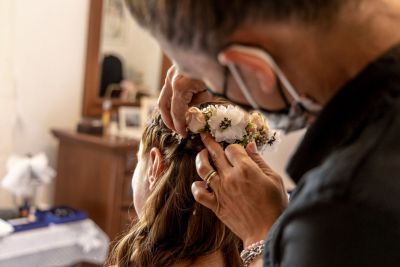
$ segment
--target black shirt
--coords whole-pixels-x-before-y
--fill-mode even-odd
[[[289,206],[270,232],[264,257],[264,266],[305,266],[309,267],[350,266],[400,266],[400,46],[396,46],[371,64],[339,91],[323,110],[316,121],[309,129],[287,168],[289,175],[298,183],[298,187],[292,196]]]

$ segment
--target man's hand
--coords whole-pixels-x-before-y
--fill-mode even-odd
[[[187,135],[185,116],[187,109],[188,111],[189,106],[205,102],[210,101],[214,98],[206,92],[206,87],[204,83],[198,80],[190,79],[180,74],[175,66],[172,66],[168,71],[166,79],[159,98],[158,103],[163,121],[170,128],[184,137]]]
[[[239,145],[230,145],[225,150],[208,134],[202,134],[202,138],[206,148],[197,155],[196,162],[196,167],[200,177],[205,178],[215,168],[216,173],[209,182],[213,192],[207,191],[205,182],[203,181],[193,183],[192,188],[193,195],[198,202],[211,209],[220,219],[225,224],[237,235],[241,238],[245,246],[249,245],[265,238],[270,228],[286,207],[288,201],[281,177],[270,168],[264,161],[262,157],[258,154],[254,143],[249,144],[246,149]]]

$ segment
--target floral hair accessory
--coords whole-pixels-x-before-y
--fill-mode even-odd
[[[186,114],[186,124],[190,134],[198,134],[204,132],[208,132],[214,137],[217,142],[221,143],[224,147],[230,144],[240,144],[245,146],[251,142],[255,142],[259,150],[263,150],[267,147],[271,147],[278,142],[278,132],[270,129],[266,120],[260,113],[256,112],[248,113],[236,106],[230,105],[210,105],[202,109],[195,107],[190,107]]]

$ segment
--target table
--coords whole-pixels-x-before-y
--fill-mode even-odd
[[[0,267],[47,267],[70,266],[81,262],[85,262],[102,265],[106,259],[109,246],[109,239],[105,233],[90,219],[86,219],[81,221],[63,224],[51,225],[47,227],[15,233],[0,239]]]

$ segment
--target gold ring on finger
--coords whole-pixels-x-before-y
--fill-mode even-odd
[[[212,170],[206,177],[205,179],[207,187],[209,187],[210,184],[212,179],[216,174],[217,176],[217,172],[214,170]]]

